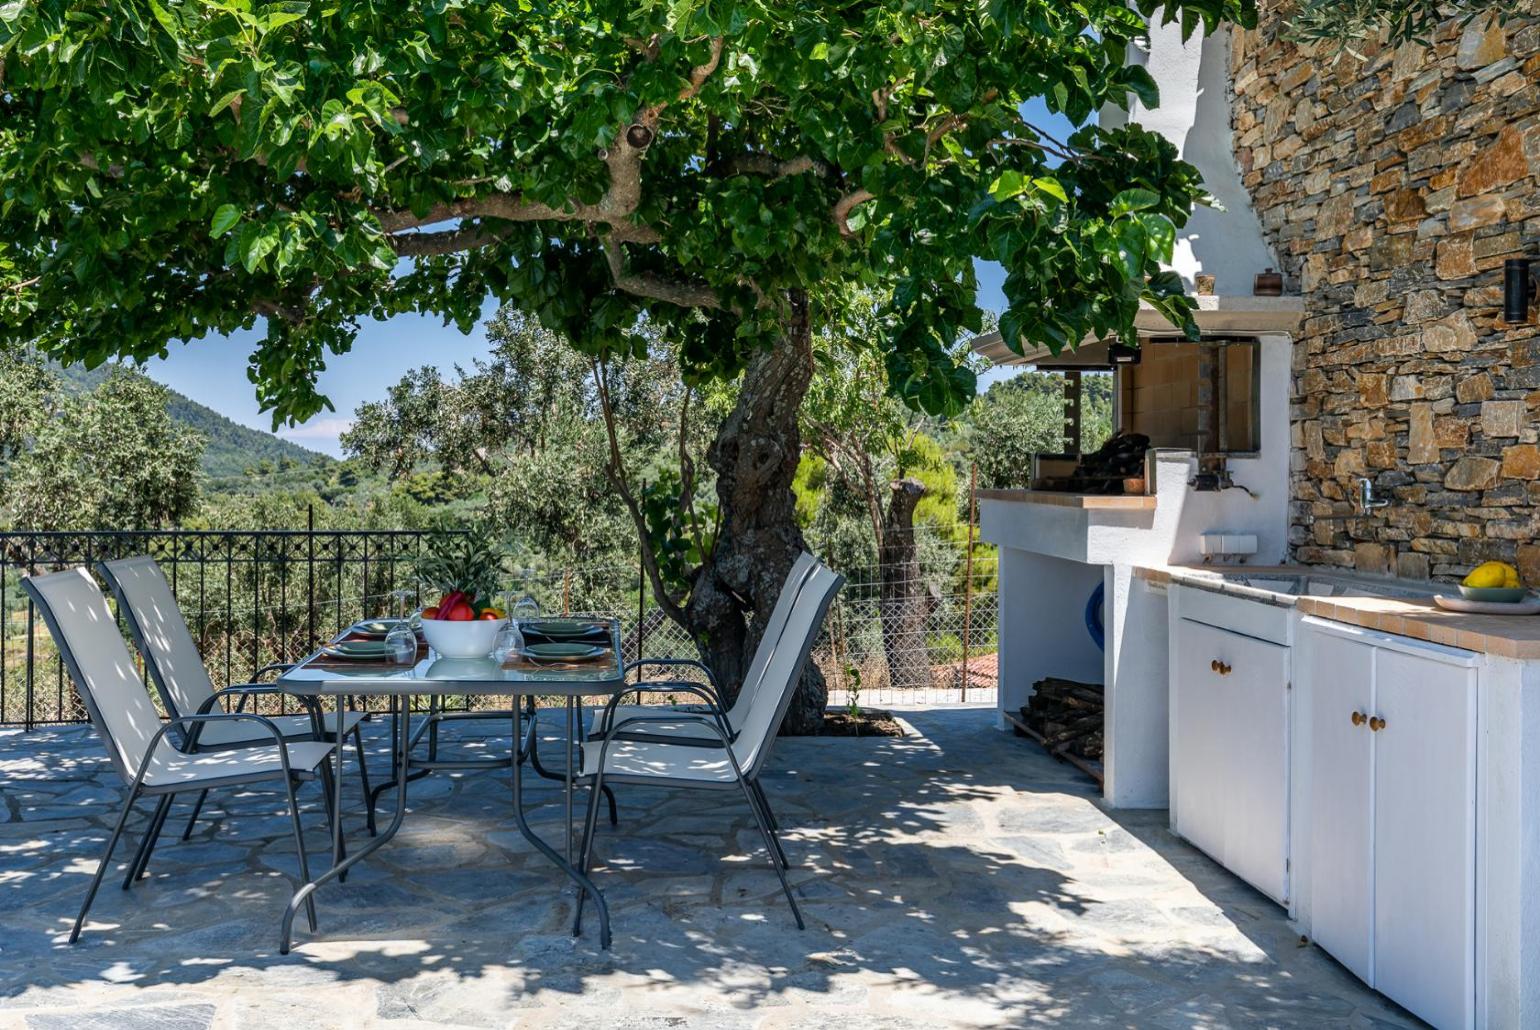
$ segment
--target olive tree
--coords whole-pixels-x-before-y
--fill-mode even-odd
[[[958,337],[978,330],[974,259],[1006,267],[1001,333],[1010,345],[1070,346],[1087,337],[1131,337],[1141,300],[1195,333],[1179,278],[1161,268],[1202,189],[1198,174],[1156,133],[1093,124],[1100,107],[1159,102],[1152,77],[1126,56],[1156,10],[1189,32],[1255,19],[1254,0],[851,0],[815,4],[770,0],[439,0],[395,3],[226,0],[0,1],[0,327],[68,362],[159,355],[169,344],[266,324],[248,369],[257,396],[277,420],[306,418],[326,406],[313,384],[329,355],[349,349],[362,320],[431,312],[469,332],[489,294],[530,314],[595,358],[626,348],[629,330],[645,320],[674,339],[688,376],[742,381],[707,456],[717,486],[720,529],[682,585],[648,569],[659,603],[690,632],[731,692],[801,541],[790,487],[800,452],[797,411],[812,372],[812,336],[843,290],[856,283],[889,295],[881,349],[894,393],[932,413],[955,413],[974,391],[973,375],[949,356]],[[824,698],[814,675],[789,716],[793,728],[816,725]],[[1035,98],[1080,128],[1060,139],[1022,114]],[[622,476],[617,486],[640,528],[643,505]]]

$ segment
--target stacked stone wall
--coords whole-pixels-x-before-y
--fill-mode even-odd
[[[1454,578],[1488,557],[1516,562],[1532,584],[1540,585],[1540,330],[1501,323],[1502,263],[1506,257],[1540,256],[1540,18],[1444,25],[1431,47],[1367,48],[1361,61],[1282,40],[1278,6],[1266,3],[1257,30],[1235,32],[1231,54],[1236,159],[1291,291],[1302,293],[1307,310],[1293,354],[1290,549],[1296,561],[1417,577]],[[1364,514],[1357,506],[1359,477],[1368,477],[1392,505]]]

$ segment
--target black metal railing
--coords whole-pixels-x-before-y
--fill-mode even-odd
[[[141,554],[153,556],[165,571],[217,686],[245,681],[268,663],[296,660],[358,619],[387,615],[417,605],[416,582],[409,569],[429,534],[413,530],[304,530],[228,531],[169,530],[117,532],[0,532],[0,725],[82,722],[86,718],[54,646],[30,600],[20,588],[19,577]]]

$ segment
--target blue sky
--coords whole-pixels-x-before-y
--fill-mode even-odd
[[[359,404],[380,398],[407,370],[429,364],[446,371],[456,364],[466,365],[489,350],[485,334],[480,326],[468,336],[434,318],[404,314],[385,322],[365,322],[349,354],[330,357],[318,389],[331,400],[336,410],[318,415],[302,426],[281,428],[278,434],[313,449],[340,456],[338,437]],[[153,378],[245,425],[264,430],[272,428],[270,418],[259,411],[252,386],[246,378],[247,359],[259,338],[259,332],[243,332],[227,337],[170,345],[167,358],[151,360],[144,368]],[[980,301],[986,307],[999,312],[1005,306],[1001,288],[1004,273],[998,266],[979,264]],[[1038,101],[1024,107],[1026,118],[1061,137],[1072,131],[1067,121],[1049,114]],[[981,389],[1002,376],[1002,372],[988,372],[981,380]]]

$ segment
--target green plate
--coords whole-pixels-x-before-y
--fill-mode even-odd
[[[526,623],[527,628],[539,635],[555,639],[588,637],[605,633],[605,627],[601,624],[590,621],[571,619],[537,619]]]
[[[405,620],[376,620],[357,623],[351,628],[350,632],[363,637],[383,639],[396,625]]]
[[[525,651],[531,658],[551,660],[579,660],[594,657],[605,652],[604,648],[588,644],[566,643],[538,643],[526,645]]]
[[[392,652],[383,641],[344,641],[325,648],[324,653],[331,657],[365,660],[378,660],[390,656]]]

